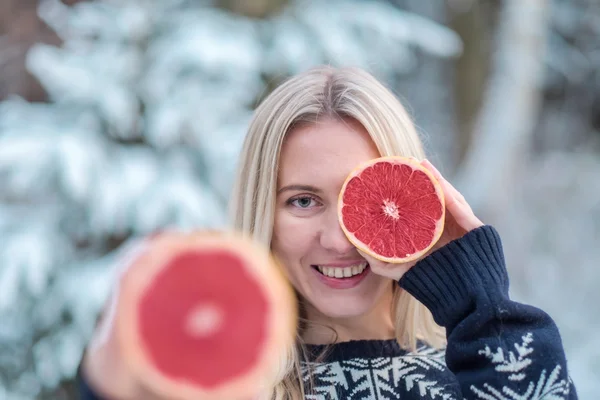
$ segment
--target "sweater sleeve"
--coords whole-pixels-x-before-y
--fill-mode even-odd
[[[465,399],[489,400],[534,399],[572,400],[577,398],[576,390],[568,374],[566,358],[557,326],[548,314],[538,308],[512,301],[508,295],[509,282],[500,237],[493,227],[486,225],[470,232],[433,253],[419,262],[400,279],[400,285],[428,308],[438,324],[446,328],[447,339],[446,358],[447,367],[456,375]]]
[[[80,400],[106,400],[101,397],[92,389],[87,380],[82,372],[82,368],[80,364],[76,376],[77,389],[79,397],[77,398]]]

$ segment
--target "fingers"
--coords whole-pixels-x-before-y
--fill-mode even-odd
[[[447,181],[435,167],[428,160],[424,160],[421,164],[431,171],[435,178],[439,181],[445,196],[447,210],[450,212],[458,224],[464,229],[468,231],[483,225],[483,224],[474,214],[470,206],[462,194]]]
[[[436,167],[427,160],[423,160],[422,165],[424,166],[433,173],[434,177],[439,181],[442,186],[442,188],[446,194],[450,194],[450,200],[455,200],[469,207],[470,208],[463,195],[446,180],[437,169]]]
[[[464,196],[445,179],[433,164],[432,164],[427,160],[422,161],[422,165],[432,172],[435,178],[439,181],[441,185],[445,187],[452,196],[456,200],[463,204],[468,205]]]

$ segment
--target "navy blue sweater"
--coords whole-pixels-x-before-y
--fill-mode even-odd
[[[577,399],[576,391],[568,374],[566,358],[558,330],[553,320],[542,310],[510,300],[508,293],[509,282],[500,239],[496,230],[490,226],[483,226],[452,242],[420,261],[404,275],[399,284],[427,307],[432,313],[436,322],[447,329],[447,347],[439,351],[421,343],[417,352],[408,352],[400,347],[395,340],[368,340],[339,343],[327,347],[327,356],[318,363],[303,364],[308,399],[320,400],[349,399],[429,399],[452,400],[465,399],[492,400]],[[82,400],[99,400],[79,374]],[[309,346],[309,354],[319,354],[324,346]]]

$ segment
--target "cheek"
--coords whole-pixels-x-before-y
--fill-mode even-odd
[[[274,226],[272,248],[274,253],[284,265],[289,274],[293,277],[297,277],[302,273],[301,270],[302,261],[306,259],[310,254],[312,249],[317,242],[318,226],[316,219],[308,218],[300,218],[293,216],[288,213],[282,213],[276,217]]]

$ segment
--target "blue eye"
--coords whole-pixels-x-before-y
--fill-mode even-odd
[[[316,201],[313,197],[307,196],[300,196],[302,197],[298,197],[290,199],[289,199],[287,203],[294,206],[298,208],[305,209],[315,206]]]

